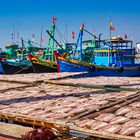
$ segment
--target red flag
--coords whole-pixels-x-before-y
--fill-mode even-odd
[[[53,21],[57,20],[57,18],[55,17],[53,17]]]
[[[115,27],[113,25],[111,28],[110,26],[110,30],[115,30]]]
[[[86,27],[85,26],[84,22],[83,24],[82,22],[82,28]]]
[[[75,32],[72,31],[72,39],[76,38],[75,37]]]
[[[115,26],[114,28],[112,20],[110,22],[110,30],[115,30]]]
[[[44,42],[46,40],[43,38],[41,38],[41,42]]]
[[[128,37],[126,33],[125,35],[125,39],[129,38]]]

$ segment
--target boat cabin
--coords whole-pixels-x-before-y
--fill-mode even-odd
[[[6,45],[5,48],[6,48],[5,53],[7,53],[8,57],[8,59],[15,59],[17,57],[17,53],[16,52],[19,46],[15,44],[13,45]]]
[[[94,60],[93,64],[104,66],[118,67],[122,67],[127,66],[127,67],[135,65],[135,59],[134,54],[135,52],[135,48],[132,47],[132,41],[128,40],[124,40],[121,38],[111,38],[111,42],[110,40],[105,40],[102,42],[100,42],[100,46],[99,47],[94,49]]]

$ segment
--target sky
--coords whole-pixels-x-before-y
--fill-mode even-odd
[[[57,17],[56,25],[57,29],[61,32],[64,37],[67,38],[69,42],[76,42],[80,26],[83,22],[85,24],[85,28],[92,33],[98,35],[102,32],[102,39],[106,39],[109,38],[109,29],[110,17],[112,20],[114,28],[115,26],[115,31],[112,31],[112,36],[120,36],[124,37],[125,34],[127,34],[129,39],[134,40],[134,46],[138,42],[140,42],[140,10],[139,6],[140,4],[140,0],[1,0],[0,5],[0,46],[2,49],[6,45],[12,43],[12,38],[11,34],[15,31],[16,34],[19,33],[19,37],[25,40],[31,39],[34,32],[35,38],[35,42],[40,42],[41,27],[43,26],[43,37],[46,40],[43,45],[45,46],[47,42],[48,36],[45,30],[49,30],[52,22],[52,17],[55,16]],[[83,40],[92,39],[92,37],[86,33],[84,33]],[[72,40],[72,31],[76,32],[75,33],[75,38],[76,39]],[[59,36],[56,32],[56,39],[61,41]],[[16,35],[15,37],[15,42],[20,42]]]

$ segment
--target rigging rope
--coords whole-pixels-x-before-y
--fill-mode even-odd
[[[66,43],[67,42],[66,39],[62,34],[56,26],[56,30],[59,36],[63,43]]]

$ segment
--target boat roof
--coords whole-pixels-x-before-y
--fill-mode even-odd
[[[82,41],[82,43],[90,43],[94,41],[95,40],[86,40]],[[97,43],[99,40],[96,40]]]
[[[126,40],[118,38],[114,39],[111,39],[111,42],[114,43],[119,43],[117,42],[122,43],[132,43],[134,41],[130,40]],[[106,39],[108,40],[105,40],[105,42],[110,42],[110,39]]]

